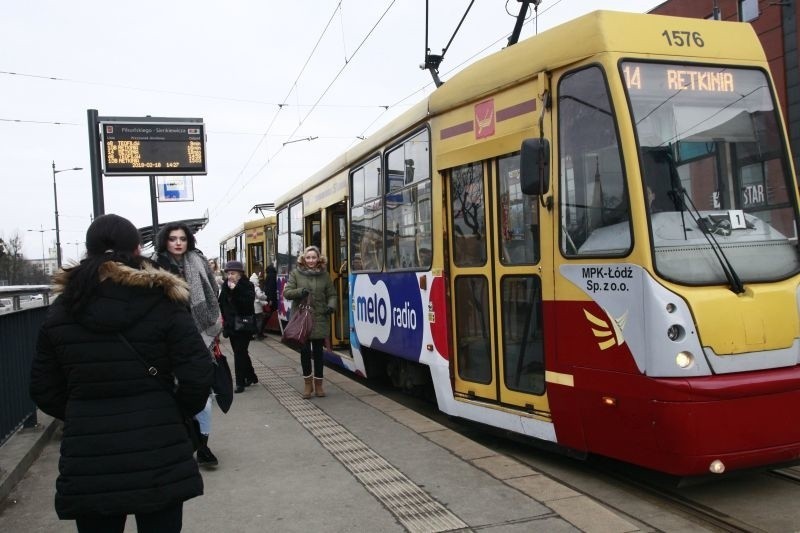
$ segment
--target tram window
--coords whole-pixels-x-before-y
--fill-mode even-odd
[[[431,218],[431,192],[428,130],[423,130],[387,153],[386,160],[386,194],[385,199],[386,233],[386,270],[416,269],[430,266],[431,234],[430,222]]]
[[[502,264],[530,264],[538,262],[539,254],[538,197],[522,194],[520,183],[520,155],[501,157],[498,162],[499,199],[501,258]]]
[[[302,202],[298,202],[289,207],[290,229],[290,252],[291,258],[289,268],[291,270],[295,268],[297,259],[303,252],[304,248],[303,211],[303,206]]]
[[[279,211],[277,216],[278,224],[277,253],[277,270],[279,275],[285,275],[289,273],[291,260],[291,256],[289,246],[289,218],[288,209],[284,209]]]
[[[455,281],[456,327],[456,351],[457,369],[460,377],[465,380],[482,383],[490,383],[492,379],[492,352],[490,348],[490,328],[488,283],[485,277],[479,276],[460,276]]]
[[[431,242],[430,214],[431,202],[431,187],[430,180],[391,194],[386,196],[386,263],[387,269],[405,269],[430,266],[430,254],[427,255],[427,260],[421,260],[422,250],[426,249],[430,252]]]
[[[351,209],[351,231],[350,252],[352,271],[374,271],[381,270],[383,265],[383,200],[381,196],[381,173],[380,158],[376,157],[350,173],[350,177],[353,202]]]
[[[540,279],[535,276],[507,276],[502,279],[501,285],[502,289],[503,357],[504,379],[507,388],[529,393],[540,394],[544,393],[544,363],[543,332],[541,312],[542,296]]]
[[[566,75],[559,81],[559,136],[561,224],[561,251],[566,256],[617,256],[627,254],[632,244],[629,201],[614,112],[603,73],[599,67],[590,67]]]
[[[275,266],[276,262],[274,238],[274,233],[275,229],[273,225],[265,229],[266,255],[266,264]]]
[[[487,255],[485,229],[485,212],[483,174],[483,167],[481,163],[473,163],[454,168],[451,172],[451,207],[453,231],[452,248],[452,254],[454,262],[458,267],[480,266],[486,263]]]
[[[364,202],[365,195],[364,194],[364,169],[360,168],[351,174],[352,189],[351,196],[353,204],[360,204]]]

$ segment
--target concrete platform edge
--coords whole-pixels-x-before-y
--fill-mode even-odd
[[[22,428],[18,430],[0,448],[0,503],[4,502],[17,484],[24,476],[29,468],[39,456],[45,446],[62,422],[39,411],[37,415],[38,424],[32,428]]]

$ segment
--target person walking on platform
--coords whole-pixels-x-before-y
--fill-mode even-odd
[[[254,272],[248,280],[253,284],[255,293],[254,305],[255,327],[254,337],[260,340],[265,337],[263,332],[264,324],[264,305],[268,302],[261,286],[264,280],[260,280],[258,274]]]
[[[277,271],[274,265],[270,264],[266,267],[264,281],[264,292],[266,300],[265,305],[266,306],[264,320],[262,328],[262,335],[266,335],[267,326],[274,312],[278,309],[277,292]]]
[[[203,494],[203,482],[192,452],[192,443],[183,420],[204,408],[215,372],[206,347],[187,308],[190,296],[186,282],[177,276],[160,269],[141,256],[140,237],[136,227],[125,218],[112,214],[97,216],[86,232],[86,256],[79,264],[58,272],[53,281],[60,296],[52,303],[39,334],[30,377],[30,396],[42,411],[64,421],[54,508],[61,520],[76,520],[78,532],[123,532],[128,513],[135,515],[139,531],[170,533],[181,531],[184,501]]]
[[[234,352],[234,362],[236,381],[235,393],[242,393],[247,386],[258,382],[248,351],[249,344],[254,330],[245,328],[236,330],[237,318],[247,317],[254,322],[255,287],[244,275],[244,265],[239,261],[228,261],[224,269],[228,280],[223,286],[219,298],[219,303],[222,311],[224,328],[223,334],[229,338]]]
[[[308,342],[301,350],[301,364],[304,381],[303,398],[308,399],[314,394],[318,397],[324,397],[323,376],[323,355],[324,339],[328,336],[331,327],[330,318],[336,307],[336,292],[327,270],[327,260],[316,246],[308,246],[297,260],[297,267],[291,272],[283,292],[285,298],[293,300],[296,305],[309,293],[313,300],[313,313],[314,325]],[[313,375],[312,372],[312,356],[313,358]]]
[[[209,259],[208,261],[209,267],[218,286],[220,289],[224,282],[222,274],[218,266],[216,259]]]
[[[196,240],[189,227],[185,223],[173,222],[163,226],[157,236],[155,247],[156,253],[153,258],[160,267],[182,277],[189,285],[191,299],[190,303],[191,313],[197,328],[209,349],[209,357],[213,363],[213,346],[222,329],[220,321],[221,316],[217,299],[219,291],[219,287],[214,278],[214,274],[208,261],[196,247]],[[202,466],[214,467],[218,465],[218,459],[209,448],[208,443],[212,428],[212,401],[213,395],[209,395],[205,408],[195,417],[200,426],[201,441],[197,451],[197,461]]]

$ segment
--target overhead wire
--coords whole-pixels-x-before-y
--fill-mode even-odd
[[[363,130],[357,138],[363,138],[372,126],[383,116],[388,112],[388,109],[398,107],[417,94],[425,91],[435,83],[431,81],[395,102],[385,107],[383,111]],[[510,36],[512,32],[508,32],[491,43],[484,47],[444,73],[444,75],[448,75],[462,67],[464,65],[472,62],[478,57],[501,42],[505,40]],[[537,20],[539,15],[543,14],[564,0],[557,0],[552,4],[537,14]],[[525,24],[529,24],[534,21],[529,19]],[[353,142],[348,148],[354,146]]]
[[[288,138],[287,142],[291,142],[292,138],[314,110],[316,106],[328,92],[363,46],[392,7],[397,0],[391,0],[391,1],[372,28],[370,29],[351,55],[345,62],[336,74],[333,79],[318,97],[315,103]],[[269,158],[265,162],[245,183],[239,192],[243,191],[283,150],[285,143]],[[211,214],[215,213],[224,199],[224,196],[211,212]],[[226,206],[230,204],[236,196],[235,194],[225,205]]]
[[[314,104],[303,103],[289,104],[285,102],[279,103],[269,101],[212,95],[143,87],[138,87],[121,84],[115,84],[90,80],[75,79],[45,75],[20,73],[0,70],[0,75],[15,76],[50,81],[70,83],[82,85],[98,86],[160,94],[165,94],[177,96],[199,98],[214,100],[261,105],[270,107],[285,106],[310,107]],[[342,108],[363,108],[384,107],[379,104],[341,103],[319,104],[317,107]]]
[[[35,124],[57,125],[61,126],[66,125],[73,126],[77,126],[81,125],[77,123],[54,121],[40,121],[34,120],[18,119],[0,118],[0,122],[28,123]]]
[[[500,42],[505,40],[510,36],[512,32],[508,32],[484,47],[445,72],[443,77],[456,71],[466,64],[471,63],[478,57],[485,53],[488,50],[494,47]],[[401,104],[415,95],[428,89],[433,85],[433,82],[429,82],[388,106],[390,107],[395,107]],[[538,15],[540,16],[548,11],[563,1],[564,0],[555,0],[551,5],[540,11]],[[525,26],[534,22],[535,21],[533,19],[525,22]]]
[[[211,212],[215,213],[243,174],[267,137],[286,137],[269,134],[282,109],[291,106],[287,102],[315,53],[338,11],[342,22],[343,48],[345,44],[342,1],[339,0],[331,15],[282,102],[278,103],[249,99],[138,87],[121,84],[80,80],[63,77],[32,74],[0,70],[0,75],[16,76],[63,82],[119,88],[131,90],[235,102],[274,106],[277,108],[265,132],[260,134],[261,138],[234,181]],[[365,104],[322,104],[321,101],[342,74],[347,66],[366,42],[397,0],[392,0],[378,20],[362,40],[352,55],[348,59],[345,48],[344,64],[313,104],[294,103],[294,107],[309,107],[308,111],[300,120],[297,127],[288,137],[289,141],[316,108],[365,108],[380,107],[382,111],[356,136],[317,136],[323,139],[354,138],[354,142],[359,139],[363,139],[372,126],[382,118],[391,109],[402,105],[413,96],[430,88],[432,81],[426,84],[393,103],[389,105]],[[445,72],[445,76],[456,71],[508,37],[509,32],[504,35]],[[82,124],[67,122],[0,118],[1,122],[8,122],[78,126]],[[247,181],[241,190],[245,189],[270,163],[282,150],[282,145]],[[556,0],[537,14],[542,15],[564,0]],[[259,133],[231,132],[210,132],[208,133],[251,135],[259,135]],[[229,205],[235,195],[224,205]],[[534,20],[530,20],[525,24],[531,24]]]
[[[341,7],[342,1],[340,0],[337,4],[312,49],[283,99],[283,103],[279,105],[271,120],[261,138],[253,150],[242,168],[239,172],[234,180],[215,206],[210,210],[210,214],[214,214],[239,180],[240,180],[253,158],[267,137],[278,117],[280,112],[283,108],[291,95],[296,89],[299,80],[318,48],[324,36],[327,32],[336,13]],[[245,188],[250,183],[251,179],[245,184]],[[234,195],[231,200],[236,197]]]

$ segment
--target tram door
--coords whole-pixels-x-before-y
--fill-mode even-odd
[[[349,297],[347,251],[348,247],[345,205],[341,205],[329,210],[329,230],[331,237],[328,251],[331,268],[333,283],[337,293],[337,307],[332,319],[333,332],[331,341],[334,346],[349,344]]]
[[[450,286],[454,348],[454,387],[457,396],[499,403],[537,413],[549,412],[544,384],[544,372],[541,258],[538,197],[522,195],[519,182],[519,154],[514,154],[451,169],[448,182],[450,249]]]

